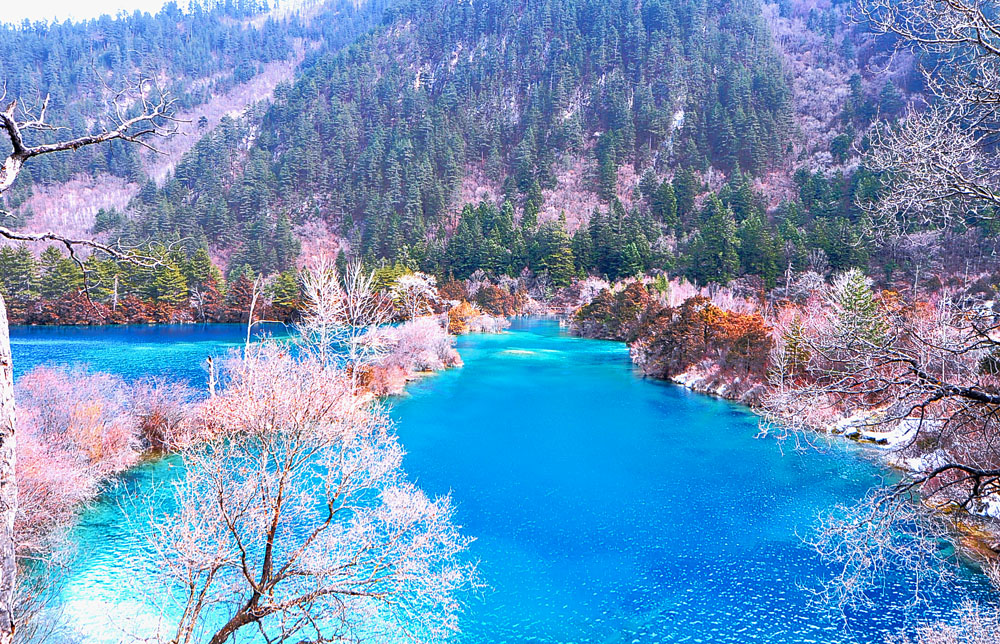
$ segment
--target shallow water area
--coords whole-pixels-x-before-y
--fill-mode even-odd
[[[756,417],[743,407],[642,378],[632,369],[624,344],[568,338],[552,320],[518,319],[507,334],[463,336],[457,344],[466,366],[414,382],[405,395],[390,401],[410,477],[431,494],[452,493],[463,532],[476,538],[470,551],[488,588],[467,601],[460,642],[599,642],[604,643],[703,642],[836,643],[881,641],[911,618],[927,620],[951,614],[963,598],[987,598],[986,584],[970,572],[955,586],[933,590],[928,605],[907,609],[912,590],[904,574],[895,572],[875,597],[879,609],[850,613],[847,624],[812,607],[810,589],[832,572],[797,535],[807,534],[820,511],[861,497],[884,473],[844,445],[821,452],[783,452],[773,441],[758,439]],[[135,592],[153,564],[144,545],[148,517],[169,500],[169,481],[180,472],[176,459],[165,459],[130,472],[87,512],[73,536],[80,555],[60,591],[66,615],[89,641],[119,641],[118,620],[136,612],[153,621],[158,614],[151,602],[137,602]],[[149,373],[172,375],[202,386],[201,360],[243,341],[241,327],[211,326],[130,329],[13,329],[13,344],[19,374],[30,364],[81,362],[131,378]]]

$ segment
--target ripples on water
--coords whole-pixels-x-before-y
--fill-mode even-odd
[[[807,533],[819,511],[861,497],[877,480],[878,471],[845,448],[828,453],[782,453],[772,441],[756,440],[756,418],[741,407],[637,377],[621,344],[565,338],[552,321],[527,320],[500,336],[467,336],[458,341],[466,367],[421,380],[392,404],[410,475],[431,494],[452,492],[465,533],[477,537],[471,551],[489,588],[468,601],[461,642],[588,642],[611,643],[700,642],[837,643],[881,641],[911,617],[926,620],[951,614],[962,598],[987,596],[985,584],[969,572],[957,585],[936,591],[928,605],[907,611],[912,589],[898,570],[873,597],[881,608],[848,615],[847,624],[810,606],[810,592],[832,572],[795,534]],[[108,615],[123,615],[148,565],[140,548],[145,517],[168,490],[167,480],[179,470],[169,459],[131,473],[85,516],[74,536],[82,555],[62,591],[67,613],[91,639],[108,639]],[[150,370],[203,382],[200,362],[208,352],[241,342],[238,327],[175,327],[165,330],[14,330],[15,358],[22,364],[81,359],[95,367],[135,376]]]

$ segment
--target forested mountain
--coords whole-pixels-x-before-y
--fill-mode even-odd
[[[89,211],[108,204],[123,208],[148,178],[161,178],[177,159],[226,114],[240,114],[249,106],[268,95],[279,80],[292,77],[298,61],[336,49],[373,27],[381,13],[356,10],[355,3],[346,0],[306,6],[298,11],[277,11],[264,0],[208,0],[181,8],[171,2],[155,15],[139,12],[78,23],[28,23],[0,26],[0,74],[8,99],[17,98],[23,108],[37,110],[45,96],[49,96],[47,119],[64,130],[33,133],[33,144],[61,136],[91,133],[109,125],[108,101],[123,84],[141,75],[161,84],[175,100],[181,135],[157,144],[167,154],[153,155],[139,147],[117,142],[99,149],[84,148],[72,154],[44,157],[31,164],[12,191],[7,193],[4,206],[29,222],[35,214],[41,227],[53,225],[48,209],[67,209],[67,204],[52,203],[69,193],[73,203]],[[93,194],[112,190],[122,193],[116,200]]]
[[[194,107],[236,84],[250,80],[267,63],[288,58],[292,53],[292,38],[304,35],[301,23],[281,25],[270,19],[256,25],[248,21],[264,12],[267,6],[252,0],[203,7],[195,3],[186,13],[171,3],[155,16],[138,12],[116,18],[104,17],[84,23],[28,23],[0,28],[0,72],[8,97],[19,98],[23,104],[36,105],[46,96],[50,97],[48,113],[53,122],[76,133],[86,133],[100,127],[108,92],[119,82],[138,73],[169,80],[169,89],[182,109]],[[44,157],[29,167],[31,181],[23,180],[17,185],[22,195],[28,194],[32,185],[64,182],[81,171],[93,175],[104,172],[136,182],[144,178],[138,148],[119,142],[105,148],[83,150],[71,156]]]
[[[288,218],[295,224],[321,218],[371,257],[423,259],[429,239],[441,238],[464,178],[489,177],[488,185],[531,217],[542,207],[542,193],[558,187],[560,168],[570,162],[593,166],[595,177],[584,186],[608,203],[615,198],[621,166],[666,170],[679,164],[698,169],[714,166],[728,173],[739,167],[762,174],[784,151],[782,140],[789,127],[789,95],[781,65],[754,2],[609,3],[586,0],[469,3],[422,0],[389,6],[382,28],[342,53],[316,59],[291,87],[281,88],[272,107],[264,114],[258,135],[230,179],[204,171],[210,167],[233,167],[226,157],[248,139],[249,130],[231,123],[204,141],[158,198],[150,194],[138,206],[136,237],[180,233],[226,247],[235,222],[247,235]],[[268,261],[258,258],[251,263],[265,269]]]
[[[503,2],[432,0],[374,0],[360,5],[337,1],[277,21],[263,5],[225,4],[182,12],[171,6],[155,17],[137,15],[76,25],[19,27],[38,49],[36,69],[18,73],[17,91],[47,90],[63,78],[46,76],[46,59],[73,57],[73,37],[51,45],[49,31],[64,28],[78,40],[102,34],[98,63],[107,78],[138,68],[147,54],[175,81],[184,106],[195,106],[227,83],[238,83],[274,59],[308,51],[293,81],[277,83],[271,101],[228,114],[198,131],[195,144],[165,176],[144,174],[134,148],[106,148],[102,160],[69,156],[35,170],[39,181],[62,181],[77,167],[127,176],[136,185],[130,202],[98,212],[91,232],[136,243],[169,242],[188,256],[206,249],[232,281],[243,275],[285,273],[298,265],[301,241],[329,240],[347,254],[461,279],[480,269],[498,274],[545,273],[558,285],[587,273],[617,278],[655,270],[679,271],[702,283],[752,275],[771,286],[786,268],[840,269],[869,263],[858,202],[873,196],[874,182],[857,166],[855,149],[872,117],[901,111],[912,75],[860,73],[890,45],[861,39],[846,25],[844,4],[793,2],[765,5],[756,0],[621,0],[510,0]],[[62,82],[66,118],[82,119],[101,92],[81,73]],[[802,81],[822,73],[828,92]]]

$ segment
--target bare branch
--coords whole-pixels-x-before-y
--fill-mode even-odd
[[[928,227],[938,228],[967,223],[970,216],[991,219],[1000,203],[1000,168],[994,148],[1000,135],[1000,22],[996,22],[991,3],[975,0],[860,0],[856,17],[874,33],[895,37],[898,48],[915,52],[932,66],[920,68],[933,99],[926,109],[912,106],[897,126],[876,123],[870,134],[872,149],[864,163],[883,180],[880,199],[872,204],[861,204],[875,220],[874,232],[881,238]]]
[[[174,110],[176,101],[153,80],[141,76],[134,82],[125,84],[123,88],[114,93],[108,104],[108,114],[112,127],[106,127],[97,133],[45,144],[31,145],[24,140],[25,131],[46,131],[58,129],[45,122],[49,97],[44,99],[36,115],[32,109],[18,116],[18,101],[14,100],[0,114],[0,127],[7,135],[13,149],[0,168],[0,195],[10,188],[26,161],[36,156],[55,152],[75,150],[82,147],[117,140],[129,141],[156,150],[149,142],[150,138],[171,136],[176,133]],[[140,108],[135,116],[127,116],[132,105]]]

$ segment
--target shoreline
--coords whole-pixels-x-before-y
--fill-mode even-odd
[[[899,427],[889,432],[878,432],[866,431],[859,426],[858,414],[831,422],[823,427],[810,428],[810,432],[833,439],[845,439],[863,447],[883,466],[891,470],[904,473],[915,473],[920,471],[910,461],[932,458],[934,453],[906,458],[897,447],[908,444],[911,430]],[[942,514],[955,514],[956,544],[961,555],[980,566],[1000,562],[1000,517],[985,513],[981,514],[967,510],[957,510],[944,507],[937,507],[924,503],[925,506]],[[682,387],[694,393],[722,399],[742,405],[755,414],[759,414],[759,406],[747,399],[747,394],[736,395],[726,387],[729,383],[723,382],[713,387],[709,380],[700,376],[693,369],[671,378],[661,379],[643,374],[648,377]],[[766,385],[759,383],[749,393]]]
[[[761,416],[761,401],[771,387],[768,382],[747,372],[746,377],[736,375],[711,359],[699,360],[680,373],[667,377],[652,373],[646,368],[641,339],[628,340],[624,334],[604,338],[593,334],[610,332],[609,321],[599,321],[589,327],[577,320],[580,309],[573,313],[550,311],[560,317],[560,326],[575,337],[616,341],[626,345],[634,368],[645,377],[684,388],[691,392],[737,403],[756,415]],[[803,429],[816,435],[849,440],[865,448],[880,465],[898,473],[919,473],[928,461],[933,462],[937,452],[907,454],[903,452],[911,444],[918,427],[904,419],[887,431],[872,431],[864,426],[865,418],[879,412],[878,408],[864,412],[835,418],[819,426],[811,426]],[[952,515],[955,529],[955,544],[963,556],[979,565],[1000,564],[1000,497],[978,508],[962,509],[932,505],[921,499],[924,505],[938,513]]]

